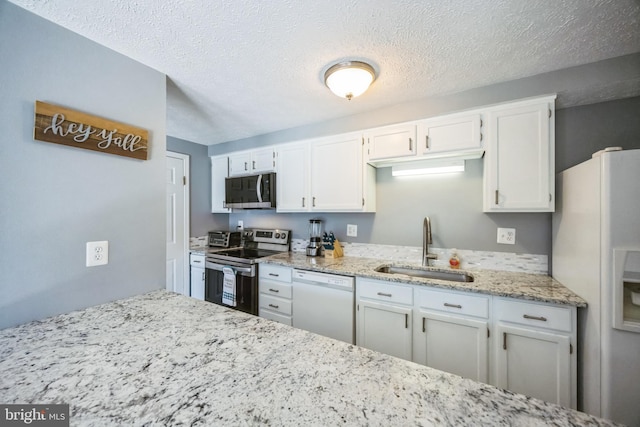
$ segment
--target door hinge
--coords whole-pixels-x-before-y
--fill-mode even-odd
[[[183,176],[183,185],[186,186],[187,181],[186,176]]]

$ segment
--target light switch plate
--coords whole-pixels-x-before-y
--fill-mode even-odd
[[[92,242],[86,242],[86,267],[104,265],[108,264],[108,241],[96,241]]]
[[[497,243],[502,244],[515,244],[516,232],[516,228],[497,228]]]
[[[357,237],[357,225],[352,224],[348,224],[347,227],[347,236],[352,237]]]

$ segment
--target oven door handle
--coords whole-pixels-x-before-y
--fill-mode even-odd
[[[230,266],[212,263],[210,262],[206,262],[206,268],[209,269],[219,271],[223,271],[224,266],[225,267],[230,267],[236,272],[251,274],[252,272],[252,268],[248,267],[249,268],[242,267]]]
[[[262,203],[262,181],[263,175],[261,174],[259,174],[256,183],[256,191],[257,195],[258,203]]]

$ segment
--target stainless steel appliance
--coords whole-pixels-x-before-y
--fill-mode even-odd
[[[322,220],[318,219],[309,219],[309,243],[306,249],[306,256],[320,256],[322,253],[323,244],[322,243]]]
[[[236,247],[241,245],[241,232],[217,231],[208,231],[208,245],[211,247],[227,248],[232,247]]]
[[[264,173],[266,174],[251,175],[247,176],[231,177],[225,179],[225,207],[238,209],[268,209],[276,207],[276,173]]]
[[[229,307],[223,303],[224,276],[223,268],[228,267],[232,269],[235,275],[236,293],[235,291],[236,306],[232,308],[252,314],[258,315],[258,263],[259,259],[275,254],[289,251],[291,231],[278,229],[245,229],[243,233],[243,246],[215,251],[210,251],[206,258],[206,269],[205,300],[211,302]]]

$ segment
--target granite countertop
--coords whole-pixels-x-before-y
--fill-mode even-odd
[[[352,257],[347,256],[339,258],[308,257],[303,253],[289,252],[264,258],[260,262],[281,265],[302,269],[352,276],[364,277],[394,282],[428,286],[447,289],[480,293],[504,297],[580,307],[586,307],[586,301],[548,275],[533,274],[474,269],[465,271],[474,277],[474,282],[458,282],[412,277],[404,275],[377,273],[374,268],[383,265],[412,266],[416,264],[406,264],[379,259]]]
[[[614,425],[609,422],[585,414],[352,345],[206,302],[164,291],[150,293],[30,323],[0,331],[0,403],[69,403],[71,410],[71,426],[169,425],[434,425],[457,426],[498,425],[555,426]]]

